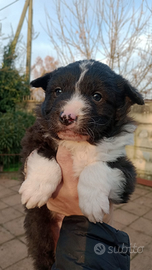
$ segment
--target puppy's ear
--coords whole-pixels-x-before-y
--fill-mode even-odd
[[[43,88],[44,92],[46,89],[48,84],[48,80],[49,81],[51,77],[51,73],[46,73],[45,75],[34,80],[30,82],[30,85],[33,87],[39,88],[39,87]]]
[[[134,103],[141,105],[145,104],[144,103],[144,100],[142,96],[138,91],[137,89],[132,86],[131,85],[127,80],[124,85],[124,88],[125,94],[128,98],[129,97],[132,102],[132,104],[136,104]]]
[[[130,100],[132,105],[136,103],[137,104],[142,105],[144,104],[144,100],[142,96],[138,91],[138,90],[131,85],[127,80],[118,75],[119,77],[118,83],[118,87],[122,89],[126,98],[127,96]]]

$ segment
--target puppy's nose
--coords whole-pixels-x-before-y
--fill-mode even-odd
[[[60,116],[59,118],[61,123],[65,125],[69,125],[73,123],[77,120],[77,116],[75,114],[67,112],[62,112],[61,111]]]

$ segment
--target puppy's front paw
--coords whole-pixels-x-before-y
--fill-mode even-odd
[[[27,178],[23,183],[19,191],[20,195],[21,193],[21,198],[22,204],[26,204],[26,206],[28,209],[33,208],[37,206],[40,207],[44,205],[52,195],[53,192],[55,191],[58,184],[54,183],[54,185],[51,180],[51,176],[50,175],[50,179],[44,179],[40,176],[41,177],[36,177],[36,179]],[[59,183],[58,181],[57,183]]]
[[[36,206],[40,207],[46,203],[48,199],[52,196],[52,194],[56,189],[61,180],[61,170],[59,165],[55,160],[55,159],[50,160],[43,157],[38,154],[36,150],[29,157],[27,163],[27,177],[23,183],[19,191],[20,195],[21,193],[21,198],[22,204],[26,204],[26,207],[30,209],[36,207]]]
[[[110,191],[110,185],[108,181],[108,172],[107,174],[108,166],[103,162],[95,162],[85,167],[83,171],[81,173],[79,179],[78,185],[79,205],[81,210],[88,219],[92,222],[102,222],[104,214],[108,214],[109,212],[109,199],[108,199]]]
[[[88,191],[85,192],[85,191],[81,193],[79,190],[79,204],[80,208],[84,215],[88,218],[90,222],[95,222],[93,223],[100,222],[102,223],[104,215],[109,213],[109,202],[108,197],[104,194],[98,191],[96,192],[92,191],[88,193]]]

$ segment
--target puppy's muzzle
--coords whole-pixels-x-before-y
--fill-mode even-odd
[[[65,113],[64,111],[60,113],[59,119],[62,124],[67,126],[72,124],[77,121],[77,116],[76,115],[72,113],[66,112]]]

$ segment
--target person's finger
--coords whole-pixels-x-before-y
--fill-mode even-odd
[[[58,147],[58,149],[56,157],[58,163],[64,166],[64,164],[65,166],[67,162],[72,162],[71,152],[65,147],[61,145]]]
[[[73,162],[70,151],[66,148],[62,146],[59,146],[57,153],[56,159],[57,157],[57,162],[58,162],[61,168],[62,172],[63,181],[66,186],[68,186],[68,188],[75,188],[77,185],[78,180],[77,177],[74,176],[73,167]]]

